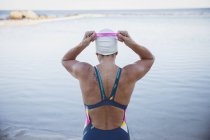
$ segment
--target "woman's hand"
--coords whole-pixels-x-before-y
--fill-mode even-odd
[[[91,41],[92,42],[96,39],[96,35],[95,31],[89,31],[85,32],[85,34],[81,43],[83,47],[84,45],[85,47],[89,45]]]
[[[134,42],[130,36],[127,31],[118,31],[117,37],[120,42],[123,42],[129,47],[136,44],[135,41]]]

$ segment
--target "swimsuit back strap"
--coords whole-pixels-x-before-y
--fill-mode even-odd
[[[109,99],[112,100],[114,100],[116,93],[119,81],[121,74],[122,70],[123,69],[119,68],[117,73],[114,85]]]
[[[98,81],[100,89],[101,97],[102,100],[106,99],[104,87],[103,86],[101,77],[98,69],[97,66],[94,66],[96,74]]]

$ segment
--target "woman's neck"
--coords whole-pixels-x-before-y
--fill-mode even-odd
[[[103,66],[111,66],[115,65],[115,57],[111,56],[106,56],[104,57],[100,60],[100,64]]]

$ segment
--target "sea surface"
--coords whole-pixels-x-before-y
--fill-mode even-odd
[[[63,55],[82,40],[85,31],[90,30],[98,31],[104,28],[110,28],[115,31],[122,30],[127,30],[133,39],[140,44],[148,48],[154,55],[156,59],[152,68],[146,76],[137,82],[127,111],[127,119],[131,140],[210,140],[210,22],[209,9],[204,9],[204,14],[198,14],[203,12],[201,8],[198,12],[192,10],[195,14],[160,14],[155,14],[156,12],[150,16],[138,14],[130,14],[124,10],[122,15],[111,14],[98,17],[85,17],[37,24],[25,26],[0,26],[0,140],[19,139],[39,140],[43,139],[64,140],[81,140],[85,120],[85,116],[81,93],[78,81],[71,76],[64,68],[61,63]],[[119,51],[116,62],[121,67],[134,62],[138,59],[137,55],[122,43],[118,43]],[[87,62],[93,65],[99,64],[95,54],[95,44],[93,43],[79,55],[78,60]],[[109,13],[115,13],[113,10]]]

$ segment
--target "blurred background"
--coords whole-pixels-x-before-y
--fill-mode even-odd
[[[127,110],[127,121],[130,132],[131,140],[210,140],[210,56],[210,0],[122,0],[114,1],[108,0],[104,1],[92,0],[35,0],[1,0],[0,3],[0,140],[44,140],[48,139],[55,140],[81,140],[85,119],[85,113],[78,81],[71,76],[64,68],[61,63],[63,55],[82,40],[85,31],[90,30],[98,31],[104,28],[109,28],[115,31],[122,30],[127,30],[133,39],[140,44],[148,48],[154,55],[156,60],[151,70],[146,76],[136,83],[131,100],[131,102]],[[116,63],[121,67],[134,62],[138,59],[138,56],[123,44],[119,42],[119,51]],[[94,42],[79,55],[78,60],[87,62],[93,65],[98,63],[95,53],[95,45]]]

